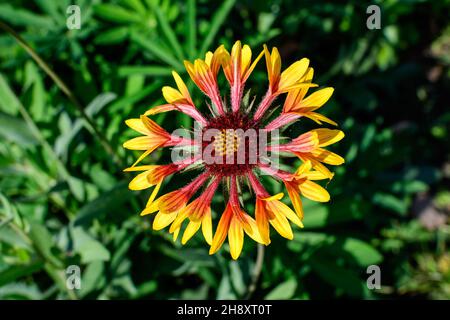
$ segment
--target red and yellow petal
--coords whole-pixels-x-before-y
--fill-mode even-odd
[[[228,204],[225,210],[222,215],[217,227],[216,231],[212,240],[211,246],[209,252],[209,254],[213,254],[217,252],[220,248],[225,240],[227,236],[229,227],[231,220],[232,214],[233,214],[230,203]]]
[[[303,207],[299,192],[298,185],[294,182],[289,181],[285,181],[285,186],[295,211],[298,217],[303,221],[304,215]]]
[[[230,252],[233,259],[236,260],[239,256],[242,250],[244,241],[244,230],[242,225],[241,222],[236,215],[233,215],[231,219],[228,231],[228,240],[230,248]]]

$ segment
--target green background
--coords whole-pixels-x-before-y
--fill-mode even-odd
[[[333,97],[320,111],[338,122],[347,137],[329,149],[344,156],[346,164],[335,169],[336,176],[327,187],[332,197],[329,203],[321,204],[305,201],[305,229],[294,228],[296,240],[288,241],[273,233],[271,245],[266,248],[262,271],[252,298],[264,299],[385,298],[450,299],[449,211],[450,207],[449,78],[450,48],[449,1],[234,1],[170,0],[67,1],[33,0],[0,2],[0,21],[10,26],[43,59],[39,65],[4,27],[0,35],[0,299],[92,299],[243,298],[248,296],[257,250],[256,244],[247,238],[240,260],[232,262],[226,244],[217,255],[208,256],[208,247],[199,232],[186,246],[172,242],[168,231],[151,231],[152,218],[138,216],[150,192],[128,192],[127,185],[132,177],[121,170],[132,164],[138,154],[122,149],[122,142],[137,135],[125,126],[124,119],[137,117],[151,107],[162,103],[161,87],[174,84],[170,70],[176,70],[188,80],[181,61],[198,57],[222,44],[229,48],[238,39],[250,45],[256,55],[265,43],[279,48],[284,68],[297,59],[308,56],[315,71],[315,83],[336,88]],[[268,86],[265,65],[261,60],[247,86],[259,99]],[[168,130],[192,125],[191,119],[180,114],[166,113],[153,118]],[[67,289],[65,267],[79,264],[82,276],[82,290]],[[67,5],[76,3],[81,7],[81,30],[67,30]],[[382,287],[378,290],[368,290],[366,267],[373,264],[380,265]],[[381,7],[381,30],[368,30],[366,9],[372,3]],[[311,120],[301,120],[287,131],[293,135],[315,128]],[[150,157],[152,163],[168,163],[168,154],[157,151]],[[171,187],[187,183],[192,175],[176,175],[170,182]],[[223,196],[219,194],[214,203],[216,215],[223,209]],[[278,183],[265,182],[271,194],[283,190]],[[195,88],[195,102],[205,111],[204,99]]]

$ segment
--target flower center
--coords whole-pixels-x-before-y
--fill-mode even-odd
[[[240,175],[245,174],[258,164],[258,154],[259,128],[258,123],[246,115],[239,112],[226,114],[209,120],[207,125],[203,129],[202,155],[206,168],[213,174],[221,176]]]
[[[231,156],[239,150],[240,138],[234,129],[222,129],[221,132],[214,137],[214,142],[213,142],[216,154],[222,156]]]

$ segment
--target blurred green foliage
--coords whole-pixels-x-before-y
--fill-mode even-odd
[[[166,231],[151,231],[151,217],[140,218],[139,213],[150,193],[127,191],[129,177],[121,172],[137,156],[122,149],[121,144],[135,134],[124,125],[125,119],[139,115],[162,102],[160,90],[163,85],[174,85],[169,73],[174,69],[185,75],[182,59],[194,59],[223,43],[229,48],[238,38],[258,52],[264,43],[279,47],[284,66],[304,56],[309,58],[316,71],[316,83],[335,87],[335,94],[323,109],[324,113],[340,123],[347,136],[334,150],[345,157],[347,163],[336,170],[335,179],[327,186],[333,198],[330,203],[320,204],[305,201],[305,229],[297,230],[293,242],[274,235],[272,244],[266,248],[262,273],[253,297],[262,299],[367,298],[421,297],[439,299],[450,299],[449,213],[450,209],[449,77],[450,49],[449,1],[396,0],[372,1],[381,7],[382,21],[381,30],[367,30],[366,25],[368,1],[274,1],[138,0],[22,1],[0,2],[0,20],[18,32],[67,85],[106,137],[122,161],[123,167],[114,162],[71,102],[10,34],[1,31],[0,39],[0,299],[91,299],[246,298],[255,263],[256,244],[248,240],[238,262],[230,261],[226,246],[217,255],[209,256],[206,244],[198,235],[185,247],[173,242]],[[181,114],[160,115],[155,119],[170,131],[180,126],[189,127],[192,121]],[[82,290],[67,289],[65,267],[78,264],[82,271]],[[72,3],[81,7],[81,30],[68,30],[66,9]],[[368,290],[366,267],[380,264],[382,289]],[[264,66],[260,63],[249,85],[260,97],[267,85]],[[309,129],[307,120],[289,128],[291,135]],[[176,176],[170,182],[176,186],[187,182],[190,176]],[[167,155],[156,151],[151,161],[167,162]],[[223,197],[215,200],[216,215],[223,209]],[[272,183],[268,190],[275,192],[281,190],[280,184]],[[196,101],[203,105],[197,90]]]

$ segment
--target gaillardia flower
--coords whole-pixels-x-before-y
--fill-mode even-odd
[[[210,254],[217,252],[227,238],[232,259],[237,259],[242,251],[245,234],[256,242],[266,245],[270,243],[270,225],[284,238],[293,239],[292,223],[303,228],[302,220],[304,215],[301,198],[305,197],[313,201],[326,202],[330,199],[329,192],[314,181],[334,178],[333,174],[325,165],[339,165],[344,162],[344,158],[324,148],[344,138],[341,130],[322,128],[314,129],[292,138],[279,137],[279,131],[303,118],[311,119],[320,125],[324,123],[337,127],[335,122],[316,112],[331,98],[333,88],[321,88],[308,95],[308,91],[317,85],[312,83],[313,71],[308,59],[302,58],[283,70],[280,55],[276,47],[269,51],[265,44],[261,53],[253,60],[251,48],[236,41],[229,53],[224,46],[206,54],[205,59],[184,62],[187,72],[195,84],[207,97],[205,104],[210,112],[207,116],[197,108],[182,78],[174,70],[173,75],[177,88],[165,86],[161,90],[167,103],[150,109],[138,118],[127,120],[125,124],[143,135],[124,142],[124,148],[143,151],[134,164],[124,171],[140,172],[128,185],[131,190],[154,188],[141,215],[156,213],[153,223],[153,229],[158,230],[168,227],[175,241],[182,232],[181,243],[185,244],[200,228],[206,242],[210,245]],[[194,138],[169,133],[148,117],[167,111],[179,111],[194,119]],[[255,98],[251,103],[248,94],[244,95],[245,84],[258,62],[264,55],[268,77],[268,89],[255,109]],[[158,196],[166,177],[182,174],[186,170],[197,170],[200,174],[185,186]],[[167,164],[137,165],[157,148],[172,147],[172,162]],[[283,201],[284,193],[270,194],[264,186],[262,175],[275,179],[285,185],[293,210]],[[221,214],[215,215],[211,207],[214,196],[220,189],[224,190],[225,198]],[[280,158],[298,158],[302,164],[292,172],[280,169]],[[253,194],[254,207],[253,212],[246,212],[243,197],[246,190]],[[218,81],[221,70],[230,88],[223,98]],[[273,115],[275,101],[286,94],[282,111],[277,115]]]

